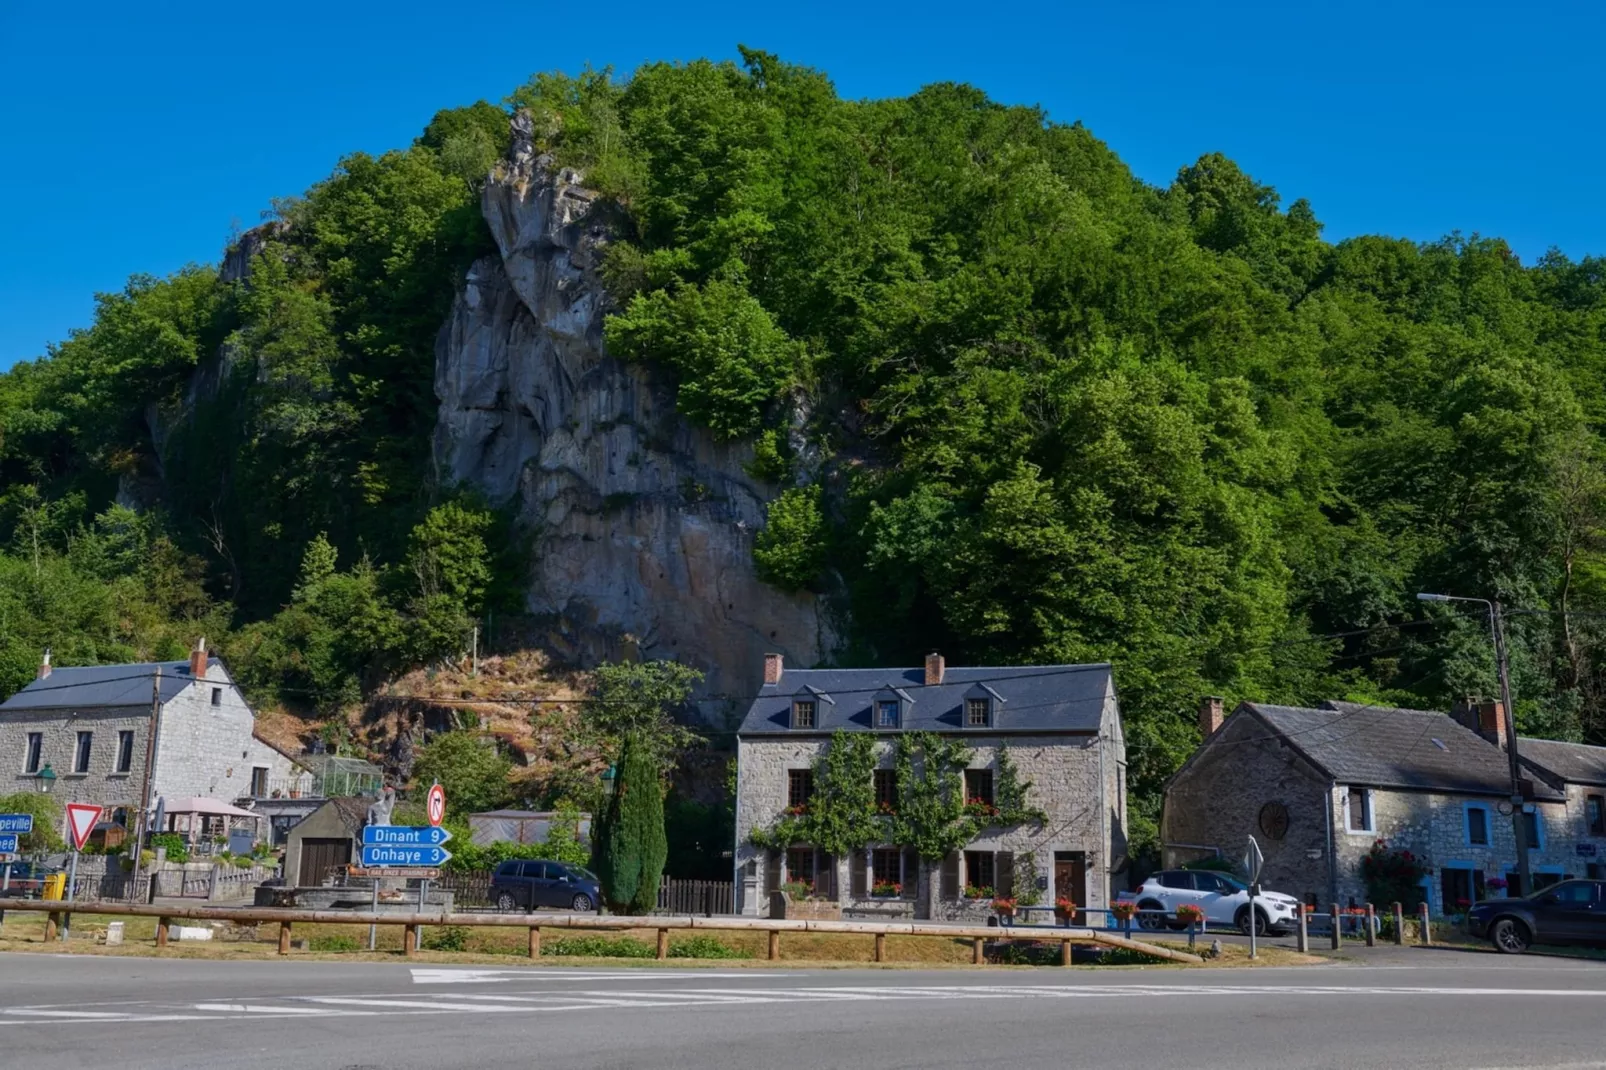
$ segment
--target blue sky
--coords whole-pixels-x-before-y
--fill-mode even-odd
[[[232,225],[252,226],[273,197],[301,192],[350,152],[405,146],[438,108],[502,97],[535,70],[611,65],[624,74],[644,60],[734,56],[739,41],[827,71],[845,97],[901,95],[937,80],[970,81],[1003,102],[1042,104],[1056,121],[1082,120],[1146,180],[1161,184],[1204,152],[1221,150],[1290,200],[1309,197],[1330,239],[1375,232],[1429,241],[1455,230],[1505,237],[1527,263],[1554,245],[1573,258],[1606,254],[1606,209],[1601,198],[1606,136],[1600,64],[1606,44],[1606,3],[1214,3],[896,4],[590,4],[281,2],[271,5],[150,3],[0,4],[0,198],[0,368],[37,355],[92,317],[93,292],[119,288],[132,272],[162,273],[217,257]]]

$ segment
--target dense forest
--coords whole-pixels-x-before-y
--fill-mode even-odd
[[[843,663],[909,663],[937,648],[956,663],[1115,662],[1141,814],[1198,737],[1191,711],[1202,693],[1303,702],[1336,697],[1430,707],[1494,690],[1487,624],[1474,607],[1422,607],[1416,591],[1500,598],[1510,606],[1518,721],[1524,733],[1606,741],[1606,261],[1549,255],[1525,266],[1500,239],[1452,235],[1428,245],[1379,236],[1327,243],[1314,207],[1258,183],[1222,154],[1202,156],[1162,189],[1142,182],[1091,131],[950,83],[891,100],[841,100],[826,75],[745,50],[742,63],[647,64],[623,80],[602,72],[538,75],[503,102],[440,112],[409,149],[350,157],[302,198],[277,203],[247,283],[201,266],[101,296],[94,324],[0,378],[0,683],[16,687],[48,643],[65,663],[174,652],[202,625],[259,691],[338,705],[398,669],[460,646],[467,621],[498,603],[518,609],[519,532],[495,511],[430,476],[433,343],[467,264],[489,246],[476,191],[507,146],[509,114],[528,108],[541,146],[602,194],[617,232],[603,271],[615,308],[606,329],[614,353],[674,369],[680,413],[721,437],[754,443],[754,470],[782,487],[754,551],[761,575],[777,585],[815,589],[850,621]],[[113,504],[154,486],[142,511]]]

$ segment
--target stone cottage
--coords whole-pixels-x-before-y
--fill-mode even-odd
[[[1262,879],[1267,888],[1300,896],[1312,904],[1365,902],[1361,860],[1378,839],[1417,855],[1429,870],[1423,895],[1435,913],[1454,913],[1459,902],[1494,894],[1488,882],[1500,877],[1519,895],[1510,766],[1500,703],[1460,704],[1452,714],[1331,701],[1311,709],[1244,702],[1224,721],[1221,699],[1205,699],[1200,708],[1203,742],[1166,786],[1160,826],[1166,866],[1217,853],[1240,858],[1252,834],[1266,856]],[[1571,745],[1519,740],[1519,751],[1533,745],[1536,755],[1520,785],[1534,884],[1541,886],[1584,872],[1604,834],[1599,787],[1569,780],[1584,773],[1606,782],[1606,763],[1586,763]],[[1541,747],[1557,769],[1539,768]]]
[[[739,912],[758,915],[781,886],[807,886],[814,897],[853,915],[975,920],[989,912],[992,893],[1036,894],[1045,906],[1063,896],[1082,906],[1106,907],[1116,875],[1126,867],[1126,761],[1120,716],[1110,665],[950,668],[934,653],[921,668],[787,670],[779,654],[767,657],[764,682],[738,729],[735,868]],[[872,842],[838,853],[801,838],[821,806],[833,806],[851,821],[869,822]],[[909,796],[946,810],[965,839],[936,857],[921,857]],[[829,761],[835,734],[869,739],[851,773],[832,768]],[[863,775],[864,783],[835,784],[834,777]],[[946,764],[929,757],[939,749],[948,755]]]
[[[64,801],[102,805],[108,820],[130,828],[144,797],[154,809],[157,801],[199,797],[221,800],[268,794],[270,784],[291,782],[304,775],[294,760],[255,736],[253,711],[221,661],[208,655],[203,638],[187,661],[53,668],[47,651],[34,681],[0,705],[0,767],[14,771],[0,791],[32,791],[48,787]]]

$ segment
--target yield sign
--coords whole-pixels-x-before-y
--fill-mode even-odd
[[[66,806],[66,812],[71,839],[75,850],[82,851],[102,812],[102,808],[94,805],[75,803],[71,803]]]

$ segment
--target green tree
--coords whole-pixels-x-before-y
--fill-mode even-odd
[[[608,802],[596,839],[595,864],[609,909],[621,914],[646,915],[656,909],[658,892],[668,852],[665,830],[661,768],[652,747],[643,745],[637,735],[625,736],[612,795]]]
[[[753,553],[755,564],[761,578],[787,589],[803,588],[815,583],[827,559],[827,528],[821,508],[821,488],[816,486],[788,489],[768,505],[766,527],[756,535]]]
[[[627,741],[665,770],[673,764],[680,752],[698,740],[696,734],[675,719],[675,713],[684,706],[703,674],[693,668],[671,661],[604,663],[593,670],[591,682],[581,708],[582,729],[606,756],[620,763]]]
[[[425,786],[437,780],[444,788],[449,805],[455,813],[464,815],[496,809],[509,801],[511,794],[508,781],[511,763],[494,745],[473,732],[461,730],[437,734],[420,748],[414,768],[414,783]]]

